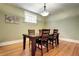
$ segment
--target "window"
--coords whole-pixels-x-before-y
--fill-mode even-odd
[[[37,16],[35,14],[28,12],[25,11],[25,22],[36,23],[37,23]]]

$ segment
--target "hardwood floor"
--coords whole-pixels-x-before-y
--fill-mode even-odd
[[[59,46],[54,48],[53,50],[52,47],[49,43],[49,52],[46,52],[46,51],[45,47],[43,51],[44,52],[44,56],[79,56],[79,44],[77,43],[68,42],[64,41],[60,41],[60,42]],[[0,56],[30,56],[31,54],[30,50],[31,51],[30,49],[32,48],[29,49],[29,45],[28,41],[26,45],[26,49],[24,52],[22,49],[22,43],[18,43],[6,46],[0,46]],[[37,48],[36,55],[36,56],[40,56],[41,55],[41,51],[38,49]]]

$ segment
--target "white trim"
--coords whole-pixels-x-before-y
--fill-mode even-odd
[[[70,42],[79,43],[79,40],[72,39],[64,38],[60,38],[60,40],[66,41]]]
[[[0,43],[0,46],[11,45],[9,44],[19,43],[23,42],[23,39],[19,39],[17,40],[9,41]],[[28,41],[29,41],[28,37],[27,40]]]
[[[11,44],[23,42],[23,40],[21,39],[18,40],[10,41],[0,43],[0,46],[10,45]],[[60,38],[60,40],[66,41],[70,42],[79,43],[79,40],[70,39],[66,38]],[[27,39],[28,41],[28,38]]]
[[[22,38],[21,40],[19,39],[20,40],[9,41],[0,43],[0,46],[10,45],[11,44],[18,43],[22,42]]]

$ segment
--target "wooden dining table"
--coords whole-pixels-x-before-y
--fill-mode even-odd
[[[31,46],[31,55],[34,56],[35,56],[36,46],[36,39],[42,37],[38,35],[37,36],[35,35],[30,36],[30,35],[23,34],[23,50],[25,50],[26,46],[26,39],[28,38],[32,41]]]
[[[35,56],[36,46],[36,39],[42,37],[39,35],[35,35],[31,36],[26,34],[23,34],[23,50],[27,49],[26,48],[26,39],[29,38],[30,39],[32,43],[31,44],[31,55],[34,56]],[[59,46],[59,39],[57,39],[57,43]],[[52,35],[51,33],[50,35]]]

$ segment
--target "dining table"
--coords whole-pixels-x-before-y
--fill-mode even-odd
[[[36,46],[36,39],[42,37],[39,35],[31,35],[23,34],[23,50],[25,50],[26,46],[26,40],[28,37],[30,41],[31,39],[32,44],[31,42],[31,55],[34,56],[35,56]]]
[[[30,41],[31,39],[31,56],[35,56],[36,46],[36,39],[38,39],[42,36],[40,35],[31,35],[23,34],[23,50],[27,49],[26,48],[26,40],[28,37]],[[57,43],[59,46],[59,38],[57,36]],[[51,33],[49,36],[52,35]]]

